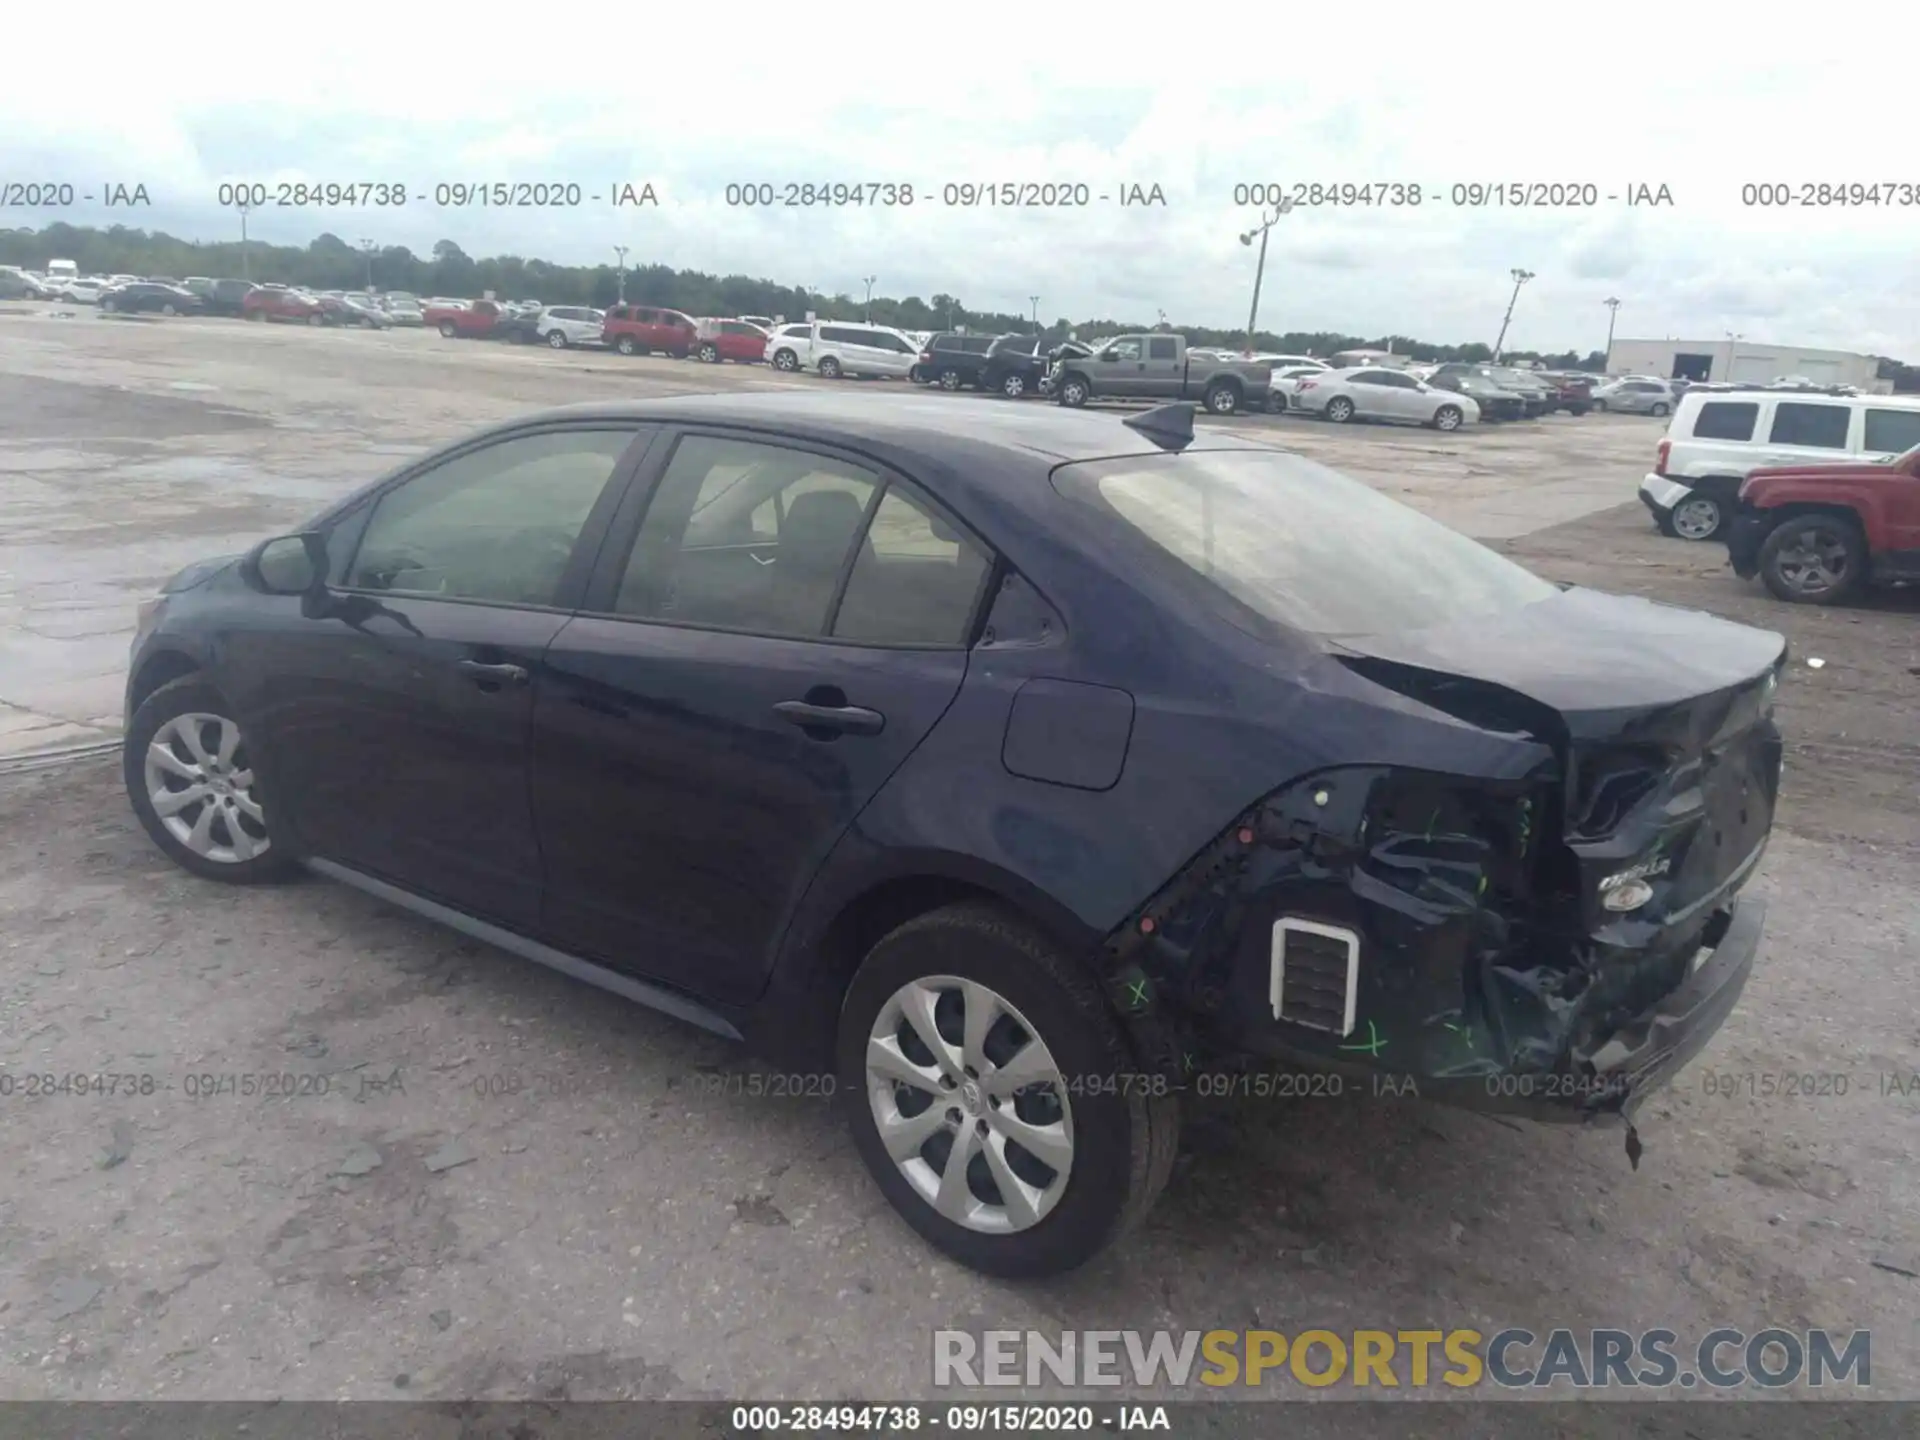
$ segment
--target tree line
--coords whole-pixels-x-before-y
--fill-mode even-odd
[[[0,230],[0,263],[41,270],[54,257],[73,259],[82,273],[251,279],[321,289],[397,290],[418,295],[534,299],[550,304],[611,306],[619,297],[697,315],[759,315],[871,321],[907,330],[964,329],[988,333],[1040,331],[1051,339],[1177,328],[1194,345],[1240,348],[1247,342],[1244,329],[1062,316],[1040,326],[1033,315],[969,307],[953,294],[903,297],[826,294],[770,279],[639,264],[623,272],[611,265],[567,266],[517,254],[472,258],[453,240],[440,240],[425,258],[400,245],[364,250],[326,232],[304,247],[239,241],[201,243],[129,227],[94,228],[55,223],[43,229]],[[1399,335],[1367,337],[1333,332],[1259,332],[1252,337],[1256,350],[1324,355],[1360,348],[1386,349],[1419,361],[1487,361],[1492,348],[1482,343],[1443,345]],[[1605,369],[1604,351],[1546,353],[1509,350],[1506,357],[1560,368]],[[1885,359],[1880,372],[1903,389],[1920,388],[1920,370]]]

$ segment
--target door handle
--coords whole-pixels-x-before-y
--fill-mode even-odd
[[[884,728],[884,715],[863,707],[822,705],[801,701],[784,701],[774,705],[775,712],[788,722],[807,730],[819,730],[868,736],[879,734]]]
[[[455,669],[484,687],[489,684],[519,686],[525,685],[530,677],[527,669],[517,664],[505,663],[489,663],[468,659],[456,662]]]

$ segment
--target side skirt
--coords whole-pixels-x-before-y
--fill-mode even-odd
[[[698,1002],[676,992],[621,973],[480,920],[340,864],[320,858],[306,859],[307,868],[481,941],[611,993],[669,1015],[730,1040],[742,1041],[742,1034],[727,1020]]]

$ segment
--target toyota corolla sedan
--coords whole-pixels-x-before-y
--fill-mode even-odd
[[[1741,995],[1761,942],[1761,907],[1741,893],[1768,841],[1782,752],[1772,713],[1781,637],[1648,601],[1559,586],[1352,479],[1234,431],[1197,431],[1184,403],[1129,416],[785,392],[608,403],[531,415],[412,461],[251,553],[192,565],[143,606],[126,699],[125,783],[143,827],[174,862],[209,881],[262,882],[306,868],[724,1036],[839,1093],[874,1181],[910,1226],[959,1261],[999,1276],[1047,1275],[1082,1263],[1143,1216],[1170,1173],[1183,1093],[1217,1093],[1221,1075],[1391,1076],[1431,1099],[1552,1119],[1627,1122],[1674,1070],[1702,1047]]]

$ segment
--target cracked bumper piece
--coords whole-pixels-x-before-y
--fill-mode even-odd
[[[1737,894],[1762,858],[1771,806],[1771,732],[1721,756],[1723,772],[1748,757],[1754,784],[1728,775],[1706,787],[1725,792],[1677,832],[1618,832],[1592,846],[1560,844],[1537,822],[1556,790],[1538,773],[1475,781],[1367,766],[1323,773],[1264,800],[1108,940],[1112,963],[1175,1024],[1189,1077],[1236,1071],[1341,1074],[1343,1094],[1418,1099],[1548,1121],[1630,1121],[1647,1097],[1704,1047],[1737,1003],[1758,956],[1765,905]],[[1607,881],[1632,881],[1648,897],[1632,906],[1603,906]],[[1673,813],[1662,791],[1651,808],[1664,824]],[[1233,1083],[1194,1086],[1231,1095]],[[1634,867],[1635,854],[1661,857]]]

